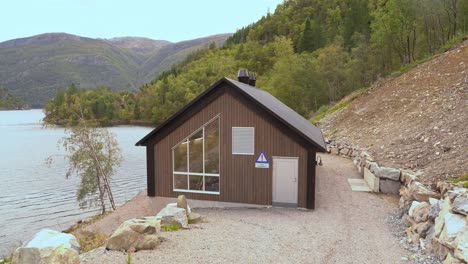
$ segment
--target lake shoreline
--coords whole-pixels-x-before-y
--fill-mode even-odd
[[[98,121],[99,126],[102,127],[109,127],[128,126],[136,126],[153,128],[155,127],[154,123],[150,121],[136,120],[127,121],[119,120],[111,120],[113,121],[109,121],[101,122],[103,121]],[[49,122],[45,122],[44,120],[44,124],[49,125],[51,125],[61,127],[67,127],[67,121]]]
[[[0,213],[0,256],[7,253],[18,241],[27,241],[42,228],[50,228],[56,230],[64,230],[84,219],[95,216],[100,213],[97,207],[81,209],[76,200],[76,191],[82,179],[78,176],[66,177],[68,165],[64,158],[66,151],[57,144],[66,134],[64,127],[43,126],[41,120],[45,117],[41,109],[31,110],[0,111],[0,135],[7,140],[2,141],[0,167]],[[146,174],[145,147],[135,147],[135,143],[151,131],[152,127],[132,126],[122,126],[108,128],[116,137],[121,149],[124,160],[111,180],[113,194],[117,206],[124,204],[138,193],[146,188]],[[45,161],[50,157],[54,157],[52,164]]]

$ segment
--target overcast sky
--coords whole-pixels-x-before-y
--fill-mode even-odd
[[[0,42],[11,39],[30,36],[50,32],[64,32],[92,38],[109,38],[123,36],[134,36],[165,40],[174,42],[216,34],[232,32],[261,18],[269,10],[273,13],[276,7],[283,0],[164,0],[68,0],[6,0],[1,3],[0,26]]]

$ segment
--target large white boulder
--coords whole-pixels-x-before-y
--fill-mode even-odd
[[[438,237],[442,231],[443,228],[445,224],[445,215],[450,212],[451,206],[450,198],[446,197],[445,198],[443,201],[440,211],[438,215],[435,219],[435,236]]]
[[[50,264],[54,263],[67,264],[76,264],[80,263],[79,256],[79,252],[80,246],[74,235],[59,232],[51,229],[42,229],[27,243],[23,246],[18,248],[14,253],[12,263],[20,264],[33,263]]]
[[[136,251],[141,250],[148,250],[156,248],[160,241],[158,234],[160,230],[160,219],[154,216],[147,216],[149,217],[136,218],[128,220],[121,224],[108,240],[106,248],[110,250],[123,250],[127,251],[131,248],[134,248]]]
[[[445,223],[439,238],[439,241],[446,246],[453,250],[457,247],[457,242],[456,240],[458,235],[462,233],[467,227],[465,217],[461,215],[448,212],[444,217]]]
[[[178,225],[179,228],[188,228],[188,222],[187,213],[185,209],[177,207],[165,207],[158,213],[156,217],[161,221],[161,225],[172,226],[174,223]]]

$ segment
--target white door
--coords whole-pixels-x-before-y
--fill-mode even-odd
[[[273,157],[273,205],[280,206],[287,206],[296,207],[298,198],[298,158],[278,157]]]

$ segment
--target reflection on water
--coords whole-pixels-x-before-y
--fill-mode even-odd
[[[41,110],[29,110],[27,111],[0,111],[0,255],[5,254],[11,245],[19,241],[26,241],[36,232],[41,229],[47,227],[59,230],[63,230],[78,220],[94,215],[98,211],[98,207],[82,210],[76,201],[76,191],[80,179],[75,175],[66,180],[65,175],[67,164],[63,157],[64,151],[58,148],[58,141],[65,135],[63,128],[43,128],[40,122],[44,115]],[[146,176],[145,153],[144,147],[137,147],[133,145],[152,129],[145,127],[121,126],[110,129],[116,135],[121,148],[124,160],[112,180],[112,189],[117,205],[121,205],[140,191],[146,189]],[[54,156],[54,162],[48,166],[45,161],[50,156]]]

